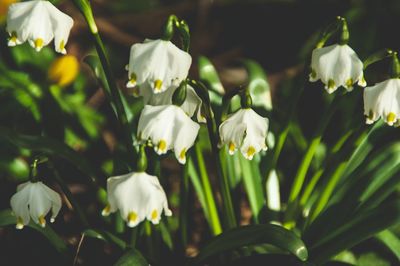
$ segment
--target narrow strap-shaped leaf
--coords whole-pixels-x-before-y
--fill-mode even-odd
[[[389,230],[385,230],[376,235],[377,240],[378,239],[388,247],[398,259],[400,262],[400,238],[398,237],[393,233]]]
[[[385,204],[367,212],[358,215],[352,218],[351,222],[344,224],[341,228],[337,228],[339,233],[327,241],[311,248],[310,251],[310,261],[318,265],[322,264],[341,251],[352,247],[360,242],[393,225],[400,222],[400,200],[396,200]]]
[[[339,189],[335,190],[335,203],[330,205],[325,211],[321,213],[311,225],[307,229],[303,235],[306,243],[311,243],[320,242],[334,234],[338,233],[337,228],[351,220],[354,214],[376,207],[394,191],[400,179],[397,173],[400,171],[400,159],[398,155],[400,148],[400,143],[391,143],[373,153],[348,178],[347,182]]]
[[[138,250],[134,249],[130,249],[113,265],[116,266],[148,266],[149,264],[143,256]]]
[[[248,73],[248,88],[250,92],[252,98],[253,106],[262,107],[268,111],[272,109],[272,101],[270,87],[264,70],[260,64],[253,60],[246,59],[241,61],[245,67]]]
[[[127,245],[125,241],[116,236],[109,232],[105,231],[96,230],[92,229],[88,229],[83,232],[84,235],[90,237],[102,240],[103,241],[114,244],[122,249],[125,249]]]
[[[64,240],[61,239],[51,227],[47,226],[44,228],[32,222],[30,222],[27,226],[41,233],[50,243],[57,251],[67,258],[68,252],[68,248],[64,241]],[[16,221],[16,217],[12,214],[11,210],[2,210],[4,211],[0,211],[0,227],[2,227],[10,225],[15,225]]]
[[[0,137],[14,144],[19,147],[29,149],[33,151],[41,152],[63,158],[64,159],[70,162],[89,177],[91,182],[96,183],[94,177],[98,175],[96,172],[82,155],[76,152],[68,146],[54,139],[47,137],[39,136],[23,135],[11,130],[4,127],[0,127]]]
[[[199,74],[200,80],[204,82],[207,86],[209,88],[213,91],[216,92],[221,95],[225,94],[225,91],[223,86],[220,80],[217,72],[214,66],[210,60],[207,57],[203,56],[199,56],[198,61]]]
[[[307,260],[308,254],[307,248],[301,239],[292,232],[280,226],[268,224],[263,224],[261,225],[253,225],[240,227],[229,230],[216,237],[201,250],[199,255],[189,262],[189,265],[200,265],[206,261],[211,257],[220,254],[220,253],[246,246],[264,243],[273,245],[282,249],[292,254],[302,261]]]

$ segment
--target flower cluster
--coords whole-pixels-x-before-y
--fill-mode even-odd
[[[150,145],[159,156],[173,150],[178,163],[186,164],[188,151],[194,145],[202,122],[211,125],[210,135],[219,136],[220,146],[226,145],[231,156],[238,150],[250,161],[258,152],[267,150],[266,141],[269,123],[268,119],[259,115],[252,108],[252,99],[248,92],[240,92],[242,97],[241,108],[227,117],[219,126],[217,131],[213,115],[206,97],[201,98],[196,92],[197,87],[188,85],[188,76],[192,61],[191,55],[173,44],[169,38],[153,40],[146,40],[131,47],[129,61],[127,68],[128,74],[127,88],[131,89],[133,95],[142,97],[144,106],[139,118],[137,132],[139,145]],[[364,88],[364,112],[367,117],[366,123],[370,124],[382,117],[388,125],[400,125],[400,66],[396,53],[392,53],[394,66],[398,71],[389,79],[368,88],[364,78],[363,63],[352,48],[347,45],[348,34],[346,22],[341,18],[342,34],[340,43],[327,46],[320,45],[312,51],[310,81],[315,82],[320,79],[328,93],[332,93],[342,86],[350,92],[356,84]],[[159,224],[162,213],[169,217],[172,213],[168,206],[167,197],[157,177],[147,174],[144,168],[128,174],[110,177],[107,181],[108,203],[101,214],[106,215],[118,211],[130,227],[134,227],[146,219],[154,224]],[[34,0],[9,5],[7,20],[7,30],[10,36],[8,46],[14,46],[27,42],[38,52],[54,39],[55,51],[66,55],[66,46],[73,23],[72,18],[60,11],[48,1]],[[21,229],[29,223],[30,219],[44,227],[46,223],[45,217],[51,210],[52,214],[50,221],[53,222],[61,207],[61,198],[57,193],[39,181],[32,180],[18,186],[16,194],[12,196],[10,203],[17,220],[16,228]],[[70,84],[76,77],[79,65],[75,57],[65,56],[56,61],[49,72],[49,80],[62,86]],[[70,71],[67,76],[60,74],[65,67]],[[207,109],[207,118],[202,112]]]

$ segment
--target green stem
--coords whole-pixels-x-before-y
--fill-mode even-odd
[[[86,21],[89,26],[101,64],[105,74],[108,85],[110,89],[110,93],[111,99],[109,99],[111,103],[115,105],[118,120],[120,124],[121,129],[123,132],[123,136],[128,154],[130,160],[134,161],[136,154],[133,144],[132,134],[127,116],[124,107],[121,93],[117,86],[117,84],[108,59],[106,53],[103,43],[97,29],[91,8],[89,2],[86,0],[73,0],[85,18]]]
[[[183,173],[180,188],[179,212],[179,227],[181,239],[183,247],[184,249],[187,245],[188,235],[188,227],[187,223],[188,215],[189,189],[189,183],[188,164],[183,165]]]
[[[217,134],[215,120],[213,119],[207,119],[207,124],[209,135],[210,140],[212,145],[212,155],[216,163],[217,169],[218,179],[220,183],[220,187],[223,200],[223,203],[226,220],[226,225],[227,229],[229,229],[237,226],[234,211],[233,204],[230,191],[230,186],[229,181],[227,177],[223,172],[221,159],[219,155],[219,150],[217,144],[216,138]]]
[[[313,157],[317,148],[321,141],[324,132],[332,116],[335,111],[339,100],[341,98],[335,95],[335,98],[331,102],[327,108],[321,119],[315,134],[310,142],[307,150],[303,157],[300,165],[298,169],[290,192],[288,206],[285,219],[287,221],[291,221],[293,213],[293,208],[296,204],[297,199],[304,183],[305,179],[307,173]]]
[[[86,217],[82,209],[78,203],[73,196],[67,185],[62,178],[59,173],[56,169],[51,161],[48,161],[48,165],[49,167],[52,171],[55,179],[60,186],[64,193],[67,198],[71,204],[78,217],[85,228],[90,228],[90,226]]]
[[[227,229],[231,228],[236,227],[236,220],[234,211],[233,204],[230,192],[230,187],[229,180],[222,169],[223,165],[221,159],[219,155],[219,151],[218,144],[219,136],[215,119],[213,110],[212,110],[209,96],[207,87],[202,83],[198,81],[192,80],[188,80],[189,84],[194,88],[196,92],[203,101],[203,106],[206,114],[207,124],[208,133],[212,149],[212,155],[215,162],[216,162],[218,178],[220,185],[221,192],[224,204],[224,215],[226,218],[226,225]]]
[[[138,236],[138,226],[137,226],[131,229],[130,247],[134,248],[136,245],[137,240]]]
[[[313,221],[320,213],[325,207],[329,200],[331,196],[333,191],[341,177],[347,165],[347,161],[344,161],[339,164],[330,179],[326,186],[322,192],[318,200],[316,201],[317,203],[316,207],[311,211],[310,218],[311,216],[310,221]]]
[[[195,146],[195,150],[202,183],[206,199],[206,203],[209,211],[209,213],[213,235],[217,235],[221,233],[222,229],[218,212],[217,208],[213,194],[212,188],[210,183],[208,174],[204,160],[204,158],[200,147],[198,143]]]

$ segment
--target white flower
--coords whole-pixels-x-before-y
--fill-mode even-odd
[[[366,87],[364,91],[364,113],[367,117],[366,122],[367,124],[371,124],[377,120],[382,117],[389,126],[398,125],[400,121],[400,78],[393,78],[379,83],[374,86]]]
[[[189,54],[175,46],[172,42],[163,40],[147,40],[143,43],[134,44],[131,48],[129,64],[127,68],[129,77],[128,88],[135,87],[136,85],[141,86],[147,83],[152,88],[155,93],[160,93],[168,89],[172,86],[178,86],[187,76],[192,60]]]
[[[330,93],[334,92],[338,87],[343,86],[350,92],[353,88],[353,84],[358,82],[358,85],[365,87],[366,83],[363,74],[363,63],[358,57],[354,50],[347,45],[334,44],[326,47],[313,49],[311,67],[312,71],[310,75],[310,81],[314,82],[320,79],[325,85],[325,89]]]
[[[166,216],[171,216],[172,213],[168,206],[166,195],[156,176],[149,175],[144,172],[133,172],[127,174],[108,178],[107,183],[108,204],[102,213],[105,216],[118,210],[123,218],[127,223],[129,227],[133,227],[144,220],[146,218],[154,224],[158,224],[161,218],[161,215],[163,211]]]
[[[45,217],[51,208],[52,215],[50,221],[53,222],[61,208],[61,199],[60,195],[41,182],[27,182],[19,185],[17,188],[17,193],[12,196],[10,200],[10,204],[13,211],[17,218],[16,228],[21,229],[30,222],[30,216],[35,223],[39,223],[43,227],[45,227],[46,223]]]
[[[245,109],[241,109],[231,115],[220,125],[219,129],[221,145],[227,144],[229,148],[229,154],[233,155],[239,146],[242,153],[245,158],[251,160],[255,154],[262,150],[267,150],[266,141],[268,126],[268,119],[258,115],[255,111],[250,108]]]
[[[7,30],[10,35],[8,46],[15,46],[28,41],[32,47],[39,51],[45,46],[49,44],[54,38],[55,50],[60,53],[66,54],[65,46],[68,40],[70,31],[73,25],[73,19],[59,10],[48,1],[36,0],[12,4],[9,8],[7,19]]]
[[[174,150],[176,158],[181,164],[185,164],[186,160],[186,152],[194,143],[198,133],[200,126],[189,118],[185,112],[180,107],[173,105],[168,105],[154,106],[146,105],[142,111],[139,119],[138,130],[138,138],[142,140],[146,140],[150,139],[154,147],[154,149],[159,155],[164,154],[169,150]]]
[[[145,85],[133,92],[137,96],[143,96],[143,101],[145,105],[151,105],[155,106],[162,105],[172,105],[172,97],[174,93],[178,87],[177,86],[173,86],[169,89],[161,93],[154,93],[152,89],[149,85]],[[205,117],[202,115],[201,110],[202,102],[201,98],[197,95],[194,89],[189,85],[187,85],[187,91],[186,98],[183,104],[180,106],[185,113],[191,118],[195,113],[198,122],[205,123],[206,121]]]

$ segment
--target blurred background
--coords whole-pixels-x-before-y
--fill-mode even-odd
[[[247,77],[246,71],[237,64],[238,59],[249,58],[259,62],[266,72],[271,90],[274,108],[271,118],[278,122],[289,109],[290,95],[304,83],[304,73],[310,50],[320,30],[340,15],[348,19],[350,34],[350,45],[363,60],[378,49],[391,48],[398,51],[400,47],[400,0],[246,0],[109,0],[91,0],[95,18],[120,88],[124,91],[131,106],[133,114],[139,114],[142,106],[140,101],[130,96],[125,87],[128,77],[124,67],[128,63],[130,46],[147,38],[154,39],[161,37],[164,23],[170,14],[174,14],[188,22],[191,32],[191,53],[193,60],[190,77],[198,78],[197,59],[200,54],[206,56],[212,61],[219,73],[222,82],[227,90],[244,83]],[[113,216],[109,220],[101,218],[99,214],[105,204],[105,193],[98,187],[105,186],[106,177],[123,171],[123,166],[118,165],[118,155],[121,149],[117,143],[121,137],[111,109],[93,72],[82,60],[89,54],[96,54],[84,19],[70,0],[57,1],[58,8],[72,17],[75,21],[67,47],[69,58],[61,61],[59,55],[54,53],[51,44],[38,53],[26,44],[13,48],[6,47],[8,35],[5,30],[7,6],[14,0],[0,0],[0,210],[9,209],[9,198],[14,194],[17,184],[27,180],[29,169],[29,159],[34,153],[26,142],[35,141],[34,136],[48,136],[66,144],[85,158],[94,170],[100,186],[94,186],[83,172],[66,160],[54,159],[54,168],[44,167],[41,171],[44,180],[57,190],[62,191],[53,178],[55,174],[66,180],[71,191],[85,209],[91,223],[100,227],[111,227]],[[286,199],[291,180],[283,178],[293,176],[300,158],[319,118],[326,97],[320,83],[308,84],[300,100],[298,112],[298,131],[290,137],[279,164],[282,173],[282,198]],[[10,226],[0,229],[0,257],[3,265],[60,265],[58,254],[42,235],[29,228],[19,231]],[[118,249],[95,239],[81,237],[82,227],[67,200],[64,196],[64,204],[56,223],[50,226],[64,239],[74,252],[80,247],[79,254],[76,258],[76,265],[110,265],[123,254]],[[344,101],[327,131],[324,142],[328,146],[353,123],[364,124],[361,91],[355,91]],[[183,251],[189,256],[197,253],[199,246],[210,237],[199,203],[192,192],[191,209],[191,233],[188,247]],[[167,155],[161,162],[162,174],[161,181],[169,197],[170,204],[177,214],[180,173],[179,165]],[[397,260],[377,242],[373,240],[358,248],[365,257],[363,265],[390,265]],[[386,65],[378,64],[367,71],[367,82],[371,84],[383,80],[386,72]],[[239,198],[242,224],[249,223],[251,215],[245,198]],[[174,261],[174,255],[166,246],[158,258]],[[177,217],[168,220],[168,226],[173,232],[177,230]],[[279,122],[272,126],[272,131],[279,132]],[[320,153],[322,159],[325,146],[321,146]],[[381,264],[367,264],[370,260]],[[121,236],[127,233],[122,229]],[[20,145],[16,145],[17,136]]]

